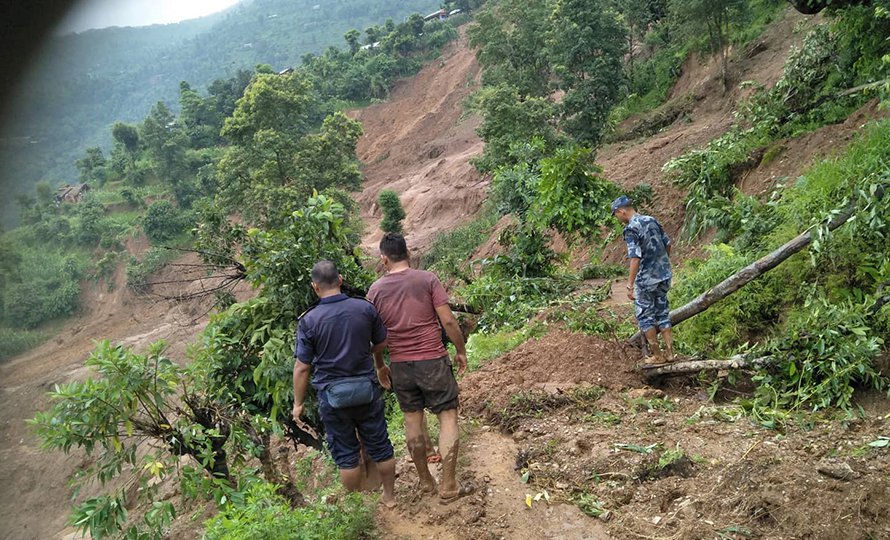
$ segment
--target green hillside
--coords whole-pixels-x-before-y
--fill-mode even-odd
[[[31,192],[36,181],[47,180],[52,184],[75,181],[76,173],[73,163],[87,147],[99,145],[108,149],[111,142],[109,127],[116,120],[131,122],[144,118],[153,104],[161,99],[176,108],[180,80],[201,89],[215,79],[230,76],[240,68],[251,69],[262,62],[278,70],[298,64],[305,53],[320,53],[329,46],[342,43],[344,33],[353,28],[362,29],[391,17],[398,23],[411,13],[437,10],[439,3],[429,0],[390,2],[379,0],[341,0],[333,2],[314,0],[247,0],[222,13],[176,24],[136,28],[112,28],[56,37],[49,42],[29,75],[23,80],[16,100],[10,106],[10,120],[0,134],[0,187],[7,193]],[[6,197],[0,205],[4,224],[14,223],[14,197]]]

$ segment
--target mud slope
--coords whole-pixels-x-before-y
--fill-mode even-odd
[[[193,340],[207,322],[205,314],[208,306],[198,301],[191,303],[174,303],[147,296],[136,296],[126,288],[126,278],[122,267],[115,277],[115,289],[110,293],[107,283],[86,284],[82,299],[84,314],[66,323],[60,334],[40,347],[0,364],[0,482],[3,491],[0,497],[0,539],[16,540],[64,538],[71,530],[64,528],[71,503],[67,482],[76,469],[88,463],[78,451],[66,456],[57,452],[43,452],[25,422],[37,412],[50,406],[46,394],[54,385],[83,379],[90,373],[82,364],[93,349],[95,340],[106,339],[142,350],[149,344],[162,339],[169,343],[168,356],[179,362],[185,361],[185,346]],[[181,278],[171,267],[155,277],[156,281]],[[164,294],[191,291],[200,284],[191,284],[180,291],[166,290]],[[96,487],[87,487],[81,495],[92,496],[98,493]],[[190,256],[178,262],[198,262]],[[246,288],[238,293],[239,298],[249,294]],[[147,246],[128,246],[138,252]]]
[[[365,181],[363,191],[357,196],[366,228],[363,244],[367,252],[376,254],[376,244],[382,234],[378,229],[381,214],[376,204],[378,193],[385,188],[393,189],[399,194],[407,215],[404,223],[407,239],[412,250],[423,250],[429,247],[436,234],[451,229],[472,217],[485,199],[488,182],[468,161],[481,152],[484,145],[475,132],[479,121],[477,117],[463,118],[462,102],[476,85],[479,69],[474,53],[467,48],[464,36],[448,47],[440,58],[430,63],[417,75],[398,83],[386,102],[353,112],[352,116],[363,123],[364,133],[358,144],[357,153],[364,166]]]
[[[598,163],[603,167],[606,177],[629,190],[640,183],[649,183],[653,188],[655,196],[653,211],[671,235],[676,236],[683,222],[685,193],[665,178],[662,168],[666,162],[695,148],[701,147],[727,131],[736,120],[733,114],[740,102],[750,95],[750,89],[745,90],[738,88],[741,81],[754,81],[768,88],[774,85],[782,75],[784,64],[792,48],[799,46],[808,29],[822,22],[821,18],[804,16],[789,8],[780,19],[774,23],[754,42],[737,50],[730,50],[730,90],[724,91],[718,62],[714,59],[704,61],[694,55],[684,63],[682,75],[669,95],[669,102],[661,108],[666,109],[684,101],[691,103],[690,110],[654,136],[604,146],[598,153]],[[620,127],[630,129],[638,119],[631,118]],[[688,248],[678,250],[681,258]]]

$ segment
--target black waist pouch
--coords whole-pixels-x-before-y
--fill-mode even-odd
[[[332,408],[338,409],[366,405],[372,402],[375,396],[374,383],[367,376],[353,377],[343,378],[329,384],[324,391],[328,402]]]

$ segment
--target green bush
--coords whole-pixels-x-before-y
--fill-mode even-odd
[[[393,190],[385,189],[380,192],[378,198],[378,203],[383,213],[383,217],[380,224],[380,228],[386,233],[397,233],[401,234],[403,232],[402,221],[406,215],[399,198],[398,194]]]
[[[469,277],[463,270],[472,255],[490,236],[499,216],[492,206],[486,205],[472,221],[446,232],[436,236],[428,252],[418,261],[418,266],[431,269],[444,278],[459,278],[469,282]]]
[[[355,540],[366,537],[374,528],[373,510],[363,502],[359,494],[350,494],[334,504],[319,501],[308,506],[294,509],[289,506],[283,497],[277,494],[274,485],[259,482],[248,489],[244,505],[230,505],[205,523],[204,540]]]
[[[143,229],[147,237],[154,242],[159,243],[171,240],[183,231],[184,225],[184,220],[182,214],[170,201],[164,200],[160,200],[151,204],[148,208],[143,219]]]
[[[52,333],[42,330],[30,330],[18,328],[12,328],[5,326],[0,326],[0,361],[4,360],[36,347],[51,337]]]
[[[754,379],[759,385],[752,403],[756,415],[766,418],[776,409],[793,411],[800,408],[814,410],[830,407],[850,409],[855,388],[886,389],[889,381],[876,370],[874,361],[885,341],[871,328],[871,317],[868,312],[871,302],[829,301],[824,292],[819,291],[809,297],[801,309],[792,314],[783,335],[770,343],[767,349],[778,361],[774,366],[764,370]]]
[[[17,281],[7,286],[4,292],[4,317],[7,324],[16,328],[32,329],[44,322],[73,313],[79,306],[80,289],[79,281],[83,276],[84,262],[73,256],[66,256],[55,252],[30,249],[22,252],[22,259]]]

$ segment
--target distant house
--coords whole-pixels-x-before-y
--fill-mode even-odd
[[[360,50],[366,50],[378,48],[380,46],[380,42],[379,41],[371,44],[366,44],[360,47]]]
[[[58,188],[56,197],[55,198],[57,202],[64,202],[77,203],[81,201],[86,193],[90,190],[90,186],[86,184],[77,184],[73,186],[67,184]]]
[[[447,13],[445,9],[441,9],[424,17],[424,21],[430,21],[434,19],[445,19],[447,15],[445,14]]]
[[[292,67],[288,67],[278,72],[278,75],[286,75],[292,73],[293,73],[294,69]]]
[[[462,10],[460,9],[454,9],[448,13],[448,17],[450,17],[458,14],[462,12]]]

